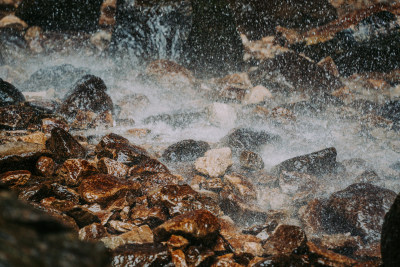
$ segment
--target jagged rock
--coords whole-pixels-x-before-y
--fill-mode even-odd
[[[166,172],[153,173],[149,173],[143,172],[145,173],[141,173],[138,177],[136,176],[130,177],[130,180],[138,182],[142,185],[142,189],[144,193],[148,193],[154,190],[163,186],[170,185],[177,185],[182,183],[183,181],[182,177],[174,175],[170,173]]]
[[[128,174],[130,176],[145,175],[152,174],[165,173],[169,174],[170,172],[166,166],[156,159],[150,158],[149,157],[144,159],[138,164],[133,166],[129,169]]]
[[[306,231],[313,233],[318,233],[323,231],[329,227],[329,215],[327,211],[327,207],[328,201],[327,199],[313,199],[308,202],[308,204],[300,208],[298,212],[299,213],[299,217],[303,223]]]
[[[240,155],[240,163],[241,167],[251,170],[260,170],[264,168],[264,163],[260,155],[251,151],[245,150],[246,151],[242,151]]]
[[[113,102],[106,92],[107,88],[104,82],[101,78],[91,75],[85,75],[78,81],[76,83],[74,87],[71,91],[65,98],[59,109],[60,114],[64,116],[71,122],[78,119],[79,115],[85,117],[88,113],[93,113],[93,118],[86,118],[88,122],[84,122],[89,126],[93,123],[99,123],[95,120],[101,119],[102,116],[108,112],[112,113],[113,109]],[[80,121],[81,125],[82,121]]]
[[[357,261],[351,258],[338,254],[326,249],[320,248],[313,243],[311,242],[307,242],[307,247],[309,251],[308,253],[311,260],[316,263],[328,266],[352,266],[358,263]]]
[[[227,169],[229,167],[233,164],[232,159],[232,154],[230,148],[222,148],[218,149],[213,149],[206,152],[204,157],[201,157],[196,160],[195,165],[196,170],[202,173],[211,177],[217,177],[223,175]]]
[[[6,129],[10,130],[19,129],[24,129],[39,130],[41,126],[40,123],[42,118],[49,116],[51,112],[48,110],[32,106],[27,103],[23,104],[6,106],[0,107],[0,129]]]
[[[279,164],[273,167],[273,173],[280,174],[284,170],[291,172],[308,173],[306,174],[319,175],[324,174],[331,173],[336,171],[337,164],[336,159],[337,153],[335,148],[331,147],[319,151],[304,155],[292,158],[282,162]]]
[[[166,221],[168,217],[166,213],[161,207],[157,206],[151,208],[145,207],[147,206],[136,205],[130,212],[130,216],[132,221],[137,225],[141,225],[145,224],[152,228],[153,228],[161,224],[165,221]]]
[[[34,171],[37,160],[42,156],[49,156],[52,154],[42,145],[33,143],[15,142],[16,143],[11,143],[0,145],[0,173],[8,171],[26,169],[24,170]]]
[[[79,239],[83,241],[95,241],[100,239],[106,236],[107,234],[106,228],[102,225],[98,223],[94,223],[84,227],[79,230]]]
[[[16,15],[25,21],[30,25],[36,25],[48,30],[79,31],[94,31],[97,27],[100,14],[100,7],[103,0],[97,0],[84,3],[76,0],[70,1],[60,1],[56,2],[45,0],[23,0],[16,10]]]
[[[381,248],[382,258],[384,266],[396,266],[400,264],[400,253],[399,255],[400,247],[399,248],[400,240],[400,233],[399,229],[400,221],[400,195],[397,196],[389,210],[385,215],[383,224],[382,229],[381,244]]]
[[[279,140],[279,137],[268,133],[264,131],[258,131],[247,128],[238,128],[240,129],[235,129],[231,132],[225,137],[228,146],[235,150],[258,150],[262,145]]]
[[[190,161],[195,160],[200,157],[204,155],[204,154],[210,147],[208,143],[203,141],[197,141],[191,139],[187,140],[183,140],[170,146],[165,150],[163,154],[163,158],[169,161]]]
[[[66,214],[71,217],[75,220],[79,228],[82,228],[88,225],[95,223],[99,223],[100,221],[98,217],[89,210],[86,208],[80,206],[76,206],[66,211]]]
[[[55,163],[52,158],[44,156],[42,156],[37,160],[36,165],[36,173],[37,173],[42,176],[48,177],[53,175],[55,170]]]
[[[54,155],[54,159],[59,162],[61,162],[69,158],[84,158],[86,155],[86,151],[69,133],[64,130],[60,128],[54,128],[51,132],[51,137],[46,141],[46,146]]]
[[[301,254],[305,252],[307,248],[306,243],[307,245],[307,238],[305,233],[300,227],[291,225],[279,225],[274,231],[271,236],[266,242],[263,246],[267,255],[290,254],[294,253],[295,254]]]
[[[97,163],[97,167],[99,171],[103,173],[112,175],[121,178],[125,177],[128,173],[129,169],[129,167],[122,163],[105,157],[100,159]]]
[[[12,185],[20,186],[25,184],[26,183],[27,183],[31,176],[31,173],[28,171],[24,170],[20,170],[18,171],[10,171],[0,174],[0,183],[9,186],[14,186]]]
[[[21,92],[15,87],[11,84],[5,81],[3,81],[0,77],[0,106],[15,105],[21,103],[25,101],[25,98]]]
[[[44,133],[39,131],[33,133],[19,137],[18,136],[18,141],[20,141],[28,143],[33,143],[45,145],[46,141],[46,138]]]
[[[171,236],[168,240],[166,244],[167,244],[169,248],[179,249],[183,249],[187,247],[189,245],[189,241],[185,238],[181,236],[177,235],[171,235]]]
[[[78,186],[81,182],[85,178],[98,172],[95,166],[86,160],[82,159],[67,159],[63,164],[57,171],[57,174],[64,183],[69,186]]]
[[[345,189],[332,194],[329,200],[328,206],[330,217],[330,219],[336,221],[336,231],[343,233],[350,232],[354,235],[358,235],[368,242],[379,240],[382,228],[382,223],[385,213],[389,210],[390,204],[395,200],[396,195],[393,191],[366,183],[360,183],[351,185]]]

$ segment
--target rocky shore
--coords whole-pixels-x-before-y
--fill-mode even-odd
[[[0,0],[0,266],[13,266],[398,266],[400,262],[400,182],[400,6],[397,2],[353,1],[259,1],[92,1],[84,5],[78,1],[24,1]]]

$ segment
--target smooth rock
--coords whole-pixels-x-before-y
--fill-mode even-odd
[[[244,103],[247,104],[257,104],[263,102],[264,102],[265,99],[270,99],[273,97],[270,91],[265,87],[261,85],[257,85],[259,86],[254,87],[248,91],[250,92],[246,94],[244,98]]]
[[[183,140],[169,146],[163,153],[162,157],[169,161],[190,161],[195,160],[200,157],[203,156],[206,151],[210,149],[209,143],[202,141],[197,141],[190,139],[187,140]]]
[[[235,150],[257,150],[263,145],[279,140],[279,137],[268,133],[264,131],[258,131],[248,128],[240,128],[232,130],[225,138],[228,146]]]
[[[233,164],[232,159],[232,153],[230,148],[224,147],[226,148],[214,149],[210,150],[206,152],[204,157],[201,157],[196,160],[195,165],[196,170],[203,174],[207,175],[211,177],[216,177],[224,175],[225,171]]]
[[[184,87],[194,87],[194,79],[193,75],[189,70],[173,61],[165,60],[166,59],[161,59],[152,62],[148,65],[145,71],[148,77],[154,80],[161,86],[177,88]]]
[[[24,21],[14,15],[8,15],[0,19],[0,28],[12,28],[21,31],[27,28],[29,26]]]

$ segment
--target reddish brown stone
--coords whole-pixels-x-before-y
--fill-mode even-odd
[[[135,165],[129,169],[129,176],[135,176],[143,174],[165,173],[170,173],[167,167],[156,159],[150,158],[145,158],[137,165]]]
[[[296,253],[297,254],[306,252],[306,247],[307,239],[306,235],[300,227],[291,225],[279,225],[272,234],[272,235],[263,246],[267,255],[288,254]]]
[[[356,260],[347,257],[333,252],[328,250],[317,247],[314,243],[310,242],[307,242],[307,246],[309,251],[308,253],[311,261],[326,266],[353,266],[358,263]]]
[[[172,263],[173,263],[175,267],[187,267],[188,265],[186,261],[185,254],[182,250],[178,249],[179,250],[174,250],[169,253],[171,253],[171,257]]]
[[[184,249],[189,245],[189,241],[185,238],[181,236],[175,235],[171,235],[171,236],[167,242],[166,244],[167,244],[169,248],[178,249]]]
[[[101,173],[109,174],[120,178],[126,177],[128,173],[129,167],[122,163],[111,159],[107,158],[104,157],[99,160],[97,164],[97,167]]]
[[[60,128],[54,128],[51,132],[51,137],[46,141],[46,146],[54,155],[55,160],[60,162],[70,158],[84,158],[86,155],[86,151],[69,133],[64,130]]]
[[[1,174],[0,175],[0,183],[1,183],[8,186],[13,186],[11,185],[19,186],[23,185],[26,183],[27,183],[31,176],[31,174],[29,171],[25,170],[21,170],[19,171],[11,171]]]
[[[96,241],[108,235],[106,230],[104,226],[98,223],[95,223],[88,225],[80,229],[79,234],[79,236],[80,240],[87,241]]]
[[[298,212],[299,213],[299,217],[302,221],[304,225],[309,231],[317,233],[324,230],[327,226],[327,214],[326,209],[328,200],[324,199],[312,199],[307,205],[300,208]]]
[[[131,210],[130,215],[131,220],[137,225],[147,224],[148,225],[152,228],[153,228],[161,224],[165,221],[166,221],[168,216],[167,215],[161,207],[157,206],[155,206],[151,208],[141,205],[137,205]]]
[[[254,185],[245,177],[241,175],[237,174],[233,174],[229,175],[225,175],[224,177],[224,181],[228,186],[232,188],[232,192],[241,199],[246,202],[251,202],[257,200],[257,194]]]
[[[97,170],[94,165],[87,161],[88,160],[80,159],[69,159],[64,162],[62,166],[57,172],[58,176],[62,179],[65,184],[69,186],[78,186],[81,182],[82,180],[91,175],[96,174]]]
[[[55,170],[55,163],[52,158],[44,156],[43,156],[39,158],[36,163],[36,171],[39,175],[43,176],[48,177],[53,175]]]
[[[69,131],[69,127],[67,123],[64,119],[60,118],[44,118],[43,120],[42,118],[42,123],[41,128],[43,132],[47,135],[50,135],[51,131],[55,128],[60,128],[68,132]]]

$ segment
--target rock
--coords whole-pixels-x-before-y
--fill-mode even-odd
[[[190,161],[195,160],[200,157],[203,156],[206,151],[210,149],[209,143],[202,141],[197,141],[190,139],[188,140],[183,140],[172,145],[167,148],[164,152],[162,156],[165,159],[169,161]]]
[[[306,174],[302,173],[282,171],[279,178],[278,182],[281,189],[283,193],[293,195],[297,193],[307,192],[308,193],[315,193],[316,189],[318,185],[316,177]]]
[[[94,112],[93,118],[89,118],[88,125],[95,122],[95,118],[100,118],[102,114],[113,111],[113,103],[111,99],[106,92],[107,88],[105,84],[101,78],[91,75],[85,75],[78,81],[76,83],[74,87],[71,91],[65,98],[59,109],[60,114],[64,116],[70,121],[72,122],[77,119],[79,114],[85,114],[85,112]]]
[[[19,170],[21,171],[10,171],[0,174],[0,183],[5,185],[7,186],[11,186],[15,185],[18,186],[25,185],[23,184],[27,183],[31,176],[31,174],[29,171],[23,170]]]
[[[279,140],[279,137],[268,133],[264,131],[258,131],[248,128],[240,128],[232,130],[225,138],[228,146],[235,150],[257,150],[263,145]]]
[[[263,102],[264,102],[265,99],[271,99],[272,97],[272,95],[270,91],[265,87],[261,85],[257,85],[259,86],[254,87],[245,95],[244,99],[244,103],[247,104],[257,104]]]
[[[149,243],[147,244],[153,243],[153,234],[151,230],[148,226],[144,225],[139,227],[134,225],[134,229],[121,235],[102,238],[101,240],[105,245],[107,247],[110,249],[114,250],[118,247],[128,244],[144,244]]]
[[[39,131],[38,131],[31,134],[25,135],[18,138],[18,141],[20,141],[28,143],[33,143],[45,145],[46,141],[46,137],[44,133]]]
[[[194,87],[194,78],[192,73],[187,69],[173,61],[165,60],[166,59],[161,59],[151,62],[146,68],[145,72],[149,78],[154,80],[161,86],[169,87],[173,88],[188,87]]]
[[[150,106],[150,101],[146,95],[140,94],[132,94],[130,95],[123,96],[125,97],[119,101],[117,106],[120,108],[120,112],[119,112],[118,116],[121,120],[121,118],[127,119],[138,116],[139,115]]]
[[[95,223],[99,223],[100,221],[98,217],[89,210],[85,208],[79,206],[75,206],[75,207],[67,211],[66,212],[67,215],[73,218],[76,222],[79,228],[82,228],[88,225]]]
[[[333,59],[329,56],[327,57],[322,59],[318,62],[318,66],[320,66],[327,70],[329,73],[337,77],[339,77],[340,74],[338,69]]]
[[[54,159],[59,162],[61,162],[69,158],[84,158],[86,155],[86,151],[69,133],[64,130],[60,128],[54,128],[51,132],[51,137],[46,141],[46,146],[54,155]]]
[[[103,0],[96,0],[84,4],[78,1],[64,1],[55,3],[47,0],[32,0],[30,1],[23,1],[18,7],[16,11],[16,15],[25,21],[30,25],[37,25],[47,30],[76,31],[92,31],[96,29],[100,15],[100,7]]]
[[[26,169],[24,170],[34,171],[37,160],[42,156],[50,156],[51,153],[47,150],[46,150],[45,146],[39,144],[19,142],[14,142],[16,143],[11,143],[0,145],[0,173],[8,171]]]
[[[15,29],[19,31],[22,31],[28,27],[28,26],[25,22],[14,15],[8,15],[0,19],[0,28],[11,28]]]
[[[91,203],[96,203],[103,204],[111,199],[116,197],[124,192],[131,192],[135,194],[140,194],[140,184],[118,179],[111,175],[100,174],[96,174],[88,177],[82,181],[78,189],[81,196],[86,202]]]
[[[211,191],[218,193],[223,189],[225,185],[224,184],[220,178],[213,178],[211,179],[206,179],[202,182],[199,185],[200,188]]]
[[[282,162],[278,165],[274,166],[272,172],[278,174],[279,174],[284,170],[291,172],[295,172],[304,173],[315,175],[319,175],[331,173],[336,171],[337,164],[336,159],[337,153],[335,148],[331,147],[319,151],[304,155],[292,158]]]
[[[293,254],[289,255],[281,254],[282,255],[277,255],[268,257],[266,258],[258,259],[255,264],[250,266],[256,267],[273,266],[284,266],[303,267],[310,266],[310,262],[307,258],[306,256],[294,255]]]
[[[110,27],[115,25],[116,21],[115,22],[116,9],[117,1],[115,0],[106,0],[102,2],[100,10],[101,10],[100,18],[99,21],[99,25],[103,27]]]
[[[171,236],[167,242],[167,244],[169,248],[178,249],[184,249],[189,245],[189,241],[185,238],[184,237],[175,235],[171,235]]]
[[[235,22],[232,11],[227,2],[228,1],[220,1],[216,3],[212,1],[197,1],[191,1],[193,13],[192,24],[184,49],[184,55],[188,68],[194,71],[195,75],[216,74],[226,73],[230,71],[240,70],[242,66],[244,52],[242,42],[235,26]]]
[[[217,218],[210,212],[206,210],[198,210],[191,212],[187,213],[177,216],[154,229],[154,238],[156,242],[167,241],[173,235],[181,235],[190,239],[194,239],[205,244],[209,244],[215,241],[217,235],[220,229],[220,225]]]
[[[124,178],[128,174],[129,168],[129,167],[122,163],[105,157],[100,159],[97,163],[97,167],[100,172],[118,177],[119,178]]]
[[[67,132],[69,131],[69,127],[67,122],[62,118],[46,118],[42,119],[41,129],[46,135],[50,135],[52,130],[55,128],[60,128],[66,131]]]
[[[0,194],[0,228],[1,236],[0,248],[3,256],[2,263],[8,266],[28,266],[34,264],[40,266],[44,266],[48,264],[54,266],[77,266],[85,262],[84,266],[109,266],[109,256],[106,250],[102,245],[86,243],[79,241],[71,229],[50,216],[47,213],[34,208],[20,201],[10,193],[2,190]],[[21,251],[15,249],[17,246]]]
[[[324,249],[317,247],[314,243],[310,242],[307,242],[307,246],[309,251],[310,258],[317,263],[320,264],[327,266],[352,266],[358,263],[357,261],[353,259],[333,252],[329,250]]]
[[[44,40],[44,36],[43,32],[41,28],[37,26],[32,26],[27,29],[25,34],[24,37],[31,51],[35,53],[39,53],[43,52],[44,48],[43,49],[42,43]]]
[[[20,103],[25,102],[25,98],[21,92],[15,87],[11,84],[5,81],[3,81],[0,77],[0,106],[15,105]]]
[[[327,211],[328,199],[319,199],[315,198],[317,199],[310,200],[307,205],[300,208],[298,212],[299,213],[299,217],[303,223],[306,231],[313,233],[318,233],[323,231],[329,228],[329,215]]]
[[[260,155],[251,151],[245,150],[241,152],[240,157],[240,163],[241,167],[246,169],[253,170],[260,170],[264,168],[264,163]]]
[[[164,173],[169,174],[170,172],[167,167],[156,159],[150,158],[145,158],[137,165],[132,166],[129,170],[128,173],[129,176],[145,175],[152,174]]]
[[[382,228],[382,225],[385,213],[389,210],[390,205],[394,200],[396,195],[393,191],[369,184],[365,183],[361,183],[351,185],[345,189],[332,194],[329,200],[328,206],[330,215],[330,219],[336,221],[335,231],[343,233],[350,232],[354,235],[358,235],[368,242],[379,240]]]
[[[265,61],[260,64],[257,70],[249,74],[253,84],[259,84],[269,88],[283,88],[287,91],[303,92],[315,95],[321,95],[324,93],[329,93],[344,86],[339,79],[331,74],[326,70],[315,63],[299,55],[292,52],[287,52],[279,55],[274,58]],[[285,83],[281,82],[283,77]]]
[[[236,111],[233,107],[227,104],[221,103],[214,103],[208,107],[208,118],[209,120],[213,125],[225,128],[232,128],[235,124],[237,118]]]
[[[187,262],[189,266],[200,266],[202,265],[206,266],[210,266],[214,259],[215,254],[212,250],[207,247],[201,246],[191,246],[184,252],[186,252],[186,256]]]
[[[177,185],[182,183],[183,182],[183,178],[179,176],[174,175],[170,173],[164,172],[155,173],[147,172],[143,172],[137,177],[134,176],[130,178],[130,180],[140,182],[141,186],[142,184],[142,189],[144,193],[148,193],[154,190],[163,186],[170,185]]]
[[[79,230],[79,239],[83,241],[96,241],[106,236],[107,236],[107,232],[104,226],[98,223],[94,223],[84,227]]]
[[[347,234],[322,235],[320,242],[313,242],[316,243],[320,243],[319,247],[333,251],[336,253],[347,255],[351,254],[360,248],[362,241],[360,237],[358,236],[351,236],[349,233]]]
[[[82,159],[67,159],[63,164],[57,171],[58,177],[68,186],[79,186],[83,179],[98,172],[95,166],[86,160]]]
[[[131,244],[120,247],[113,251],[113,256],[112,265],[117,267],[130,266],[128,265],[137,266],[167,266],[171,262],[171,258],[166,246],[159,244],[153,244],[135,245]]]
[[[51,112],[48,110],[32,106],[27,103],[23,104],[11,105],[0,107],[0,129],[14,130],[18,129],[22,129],[39,130],[40,128],[40,120],[44,117],[49,116]]]
[[[51,176],[54,174],[55,168],[55,163],[52,158],[44,156],[42,156],[37,160],[36,165],[36,173],[37,173],[42,176],[47,177]]]
[[[160,122],[166,123],[167,124],[175,128],[184,128],[189,126],[190,124],[198,122],[205,118],[205,112],[194,112],[190,110],[184,110],[171,114],[161,114],[153,116],[148,117],[143,120],[143,123],[148,124],[152,123],[153,124]]]
[[[186,256],[184,252],[182,250],[178,249],[177,250],[173,250],[171,253],[171,260],[174,265],[175,266],[179,266],[181,267],[188,266],[186,260]]]
[[[165,221],[167,220],[167,215],[166,213],[161,207],[157,206],[150,208],[140,205],[136,205],[130,212],[130,217],[133,223],[137,225],[143,225],[145,224],[152,228],[156,227],[161,224]]]
[[[245,202],[249,203],[253,202],[258,199],[257,198],[257,193],[254,185],[245,177],[238,174],[233,174],[229,175],[224,175],[224,180],[225,184],[232,188],[233,194],[234,194]]]
[[[211,177],[216,177],[224,175],[225,171],[233,164],[232,160],[232,156],[231,149],[224,147],[226,148],[214,149],[210,150],[206,152],[204,157],[201,157],[196,160],[195,165],[196,170],[203,174],[207,175]]]
[[[272,235],[263,246],[267,255],[290,254],[294,253],[295,254],[301,254],[305,252],[307,248],[306,243],[307,245],[307,238],[305,233],[300,227],[291,225],[279,225],[272,234]]]
[[[399,228],[400,222],[400,195],[397,196],[389,210],[386,214],[384,218],[383,227],[382,225],[381,247],[382,259],[384,266],[397,266],[400,262],[400,256],[399,252],[400,250],[399,246],[400,234]]]
[[[380,112],[384,118],[386,118],[392,120],[394,123],[393,128],[399,127],[400,125],[400,100],[393,100],[395,101],[390,101],[386,103],[381,107]]]

